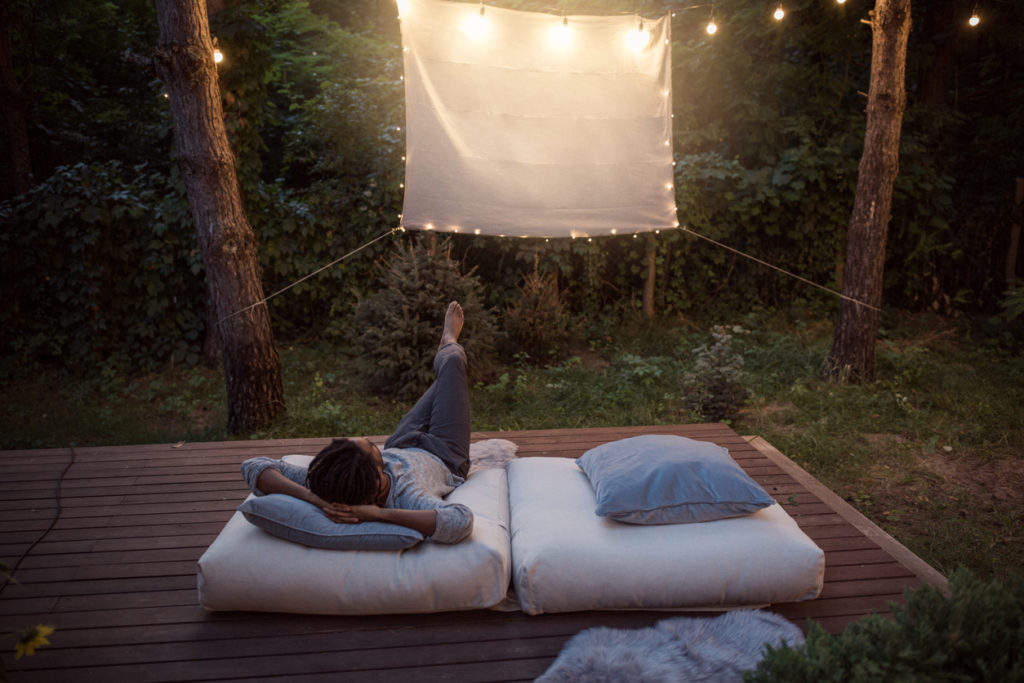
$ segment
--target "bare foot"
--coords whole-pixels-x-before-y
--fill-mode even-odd
[[[439,347],[444,345],[457,342],[463,326],[464,320],[464,313],[459,303],[452,300],[447,309],[445,315],[443,330]]]

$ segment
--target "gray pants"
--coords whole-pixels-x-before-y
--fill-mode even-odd
[[[467,361],[463,348],[458,343],[450,343],[439,349],[434,359],[435,380],[413,407],[402,419],[394,432],[385,443],[385,448],[420,448],[439,457],[453,473],[465,477],[469,469],[470,411],[467,377]]]

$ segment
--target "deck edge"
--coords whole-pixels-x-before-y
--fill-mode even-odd
[[[845,520],[851,524],[924,582],[937,588],[948,597],[950,593],[948,579],[937,570],[861,513],[792,460],[760,436],[743,436],[744,439],[830,507]]]

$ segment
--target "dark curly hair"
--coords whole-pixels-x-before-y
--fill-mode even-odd
[[[335,439],[315,456],[308,469],[306,481],[307,487],[315,494],[326,501],[354,505],[371,503],[378,492],[380,479],[376,463],[371,454],[360,448],[358,444],[348,439]]]

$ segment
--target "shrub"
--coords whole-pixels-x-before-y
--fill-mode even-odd
[[[769,649],[757,668],[744,679],[758,683],[773,681],[922,681],[1024,681],[1024,576],[1015,573],[1005,584],[995,579],[981,580],[962,567],[950,576],[950,597],[931,586],[908,592],[906,606],[892,605],[893,619],[872,615],[850,625],[839,636],[831,636],[813,622],[803,647]]]
[[[735,419],[749,395],[748,390],[742,384],[743,357],[731,347],[732,337],[723,326],[715,326],[712,330],[713,344],[699,346],[693,352],[696,359],[693,371],[686,376],[685,387],[684,407],[700,416],[706,423]],[[733,331],[742,329],[734,326]]]
[[[1012,321],[1024,316],[1024,280],[1015,280],[1010,283],[1007,288],[1000,303],[1000,305],[1007,320]]]
[[[0,255],[0,276],[6,304],[0,310],[0,324],[5,332],[0,348],[14,365],[41,359],[55,359],[87,369],[116,357],[137,366],[151,366],[167,360],[193,363],[198,360],[205,320],[205,285],[191,215],[178,177],[141,165],[129,169],[117,160],[101,164],[62,166],[27,194],[0,205]]]
[[[406,399],[416,398],[434,380],[432,361],[439,339],[445,306],[452,300],[459,301],[465,313],[465,327],[460,339],[471,356],[470,372],[475,374],[487,365],[496,335],[494,314],[484,306],[484,294],[478,278],[471,272],[462,274],[458,263],[451,258],[449,244],[438,246],[433,239],[399,248],[393,257],[381,267],[378,291],[357,303],[353,318],[360,346],[359,371],[374,390]]]
[[[528,273],[517,287],[517,294],[506,307],[503,324],[509,348],[513,352],[526,351],[535,358],[555,359],[566,353],[571,332],[570,325],[571,317],[563,292],[558,288],[557,273],[551,272],[541,275],[536,268]]]

